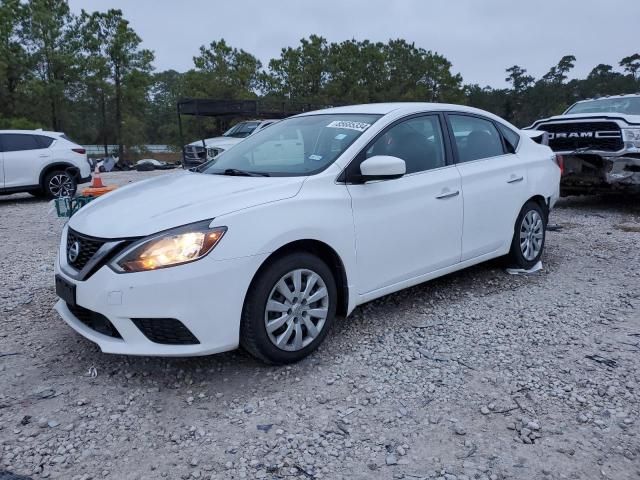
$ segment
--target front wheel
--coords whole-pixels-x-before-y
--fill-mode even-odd
[[[545,243],[546,233],[546,216],[542,208],[537,202],[529,201],[523,207],[516,221],[511,247],[508,259],[511,266],[528,270],[537,264],[542,255]]]
[[[261,270],[253,281],[247,294],[241,320],[241,346],[256,358],[270,364],[283,364],[295,362],[305,357],[315,350],[324,339],[335,317],[337,298],[336,282],[330,269],[322,260],[311,254],[301,252],[288,255],[276,260]]]

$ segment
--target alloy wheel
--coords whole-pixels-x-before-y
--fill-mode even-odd
[[[73,195],[75,190],[75,186],[73,180],[70,176],[66,174],[61,173],[55,175],[50,178],[48,186],[49,191],[53,197],[64,197]]]

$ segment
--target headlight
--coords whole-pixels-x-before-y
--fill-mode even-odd
[[[208,159],[212,159],[224,152],[224,149],[223,149],[219,147],[216,147],[212,148],[208,148],[207,153],[207,155]]]
[[[623,141],[633,144],[632,145],[637,148],[640,148],[640,128],[627,128],[622,130]]]
[[[126,273],[153,270],[183,264],[197,260],[207,255],[217,244],[223,236],[227,229],[226,227],[209,227],[211,220],[193,224],[166,231],[143,239],[136,242],[114,259],[110,265],[114,270],[120,273]]]

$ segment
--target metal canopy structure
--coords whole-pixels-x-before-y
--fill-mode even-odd
[[[279,119],[305,112],[327,108],[335,105],[328,105],[285,101],[263,100],[222,100],[202,98],[184,98],[177,101],[177,109],[180,140],[184,156],[184,144],[182,121],[182,115],[195,116],[198,126],[198,133],[202,140],[203,147],[206,147],[200,121],[200,117],[214,117],[228,119],[243,117],[247,119]]]
[[[213,117],[249,117],[258,119],[261,118],[283,118],[304,112],[328,108],[334,105],[329,105],[283,101],[263,100],[220,100],[200,98],[185,98],[179,100],[177,106],[178,115],[189,115]]]

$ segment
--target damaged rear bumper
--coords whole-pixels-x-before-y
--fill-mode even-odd
[[[640,193],[640,153],[625,153],[618,155],[608,155],[584,153],[576,154],[563,154],[564,162],[564,170],[561,182],[561,195],[608,193],[618,192],[623,193]]]

